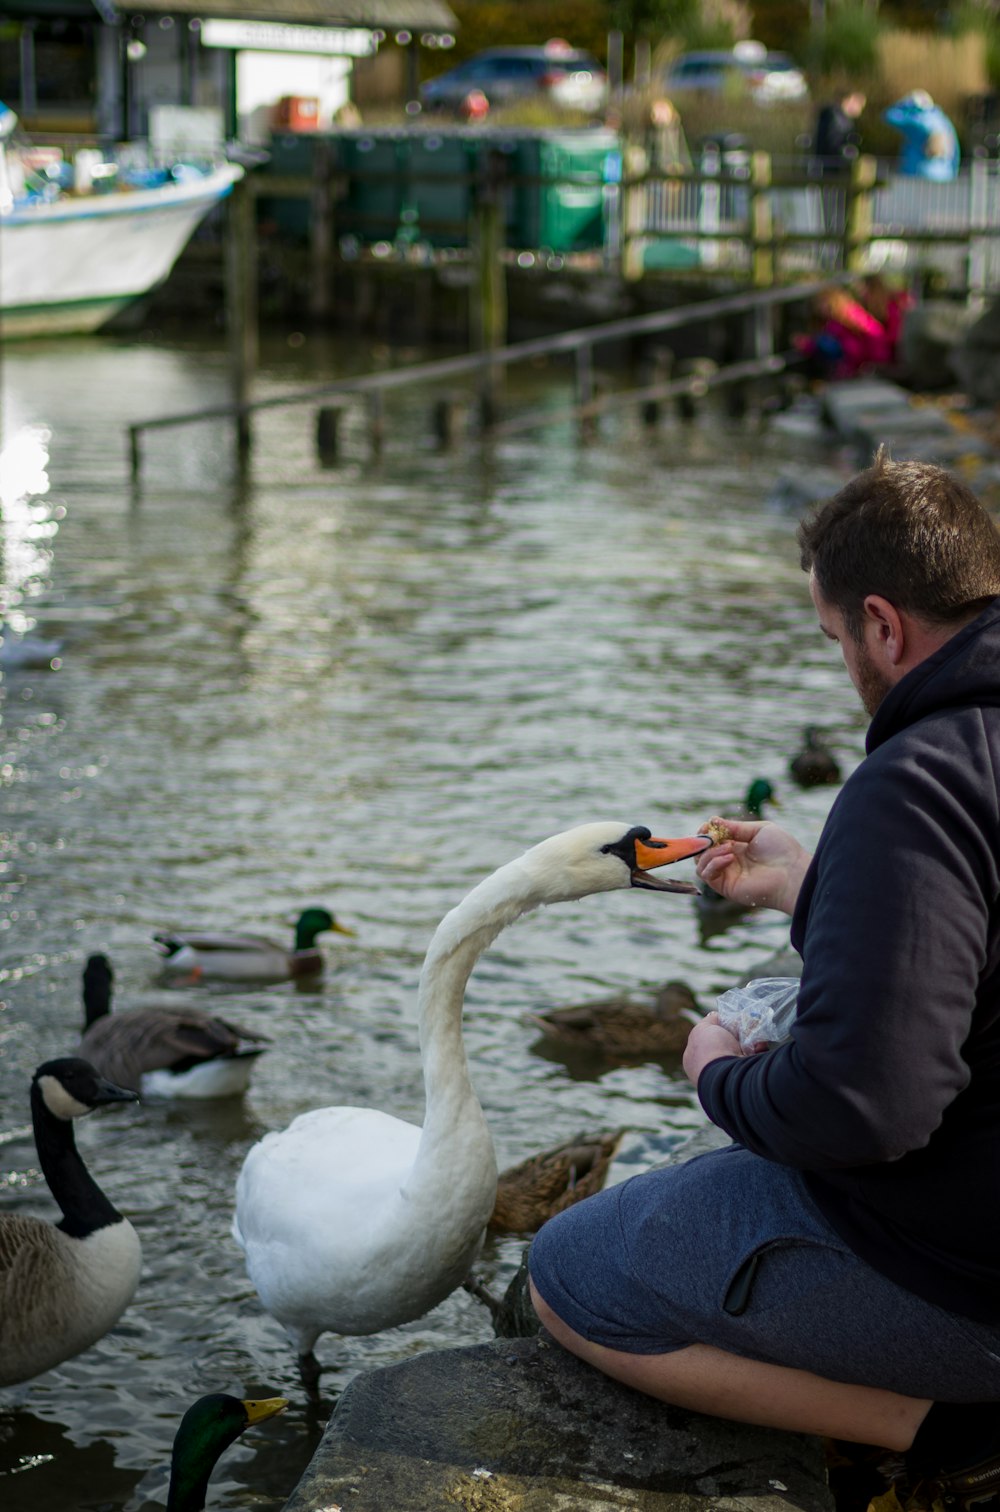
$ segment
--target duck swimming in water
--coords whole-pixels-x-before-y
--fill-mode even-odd
[[[803,733],[803,746],[793,757],[789,764],[790,775],[801,787],[808,788],[817,786],[839,784],[842,780],[840,765],[830,749],[821,739],[821,734],[816,726],[807,726]]]
[[[702,881],[695,904],[700,936],[703,943],[709,938],[723,931],[742,918],[750,910],[725,897]],[[722,806],[720,811],[724,817],[747,820],[764,819],[764,804],[777,805],[778,801],[772,784],[767,778],[759,777],[752,781],[742,802]]]
[[[323,956],[316,942],[320,933],[334,932],[353,937],[354,931],[336,920],[330,911],[321,907],[310,907],[301,913],[296,923],[293,945],[287,948],[268,938],[253,934],[202,929],[157,933],[152,937],[163,959],[163,969],[169,973],[186,974],[192,982],[215,980],[246,982],[275,982],[318,975],[325,969]]]
[[[691,1029],[701,1015],[697,1002],[689,986],[681,981],[669,981],[648,1006],[625,998],[611,998],[530,1015],[530,1021],[542,1030],[547,1039],[572,1050],[589,1050],[612,1059],[632,1059],[664,1056],[673,1057],[683,1053]]]
[[[489,1233],[530,1235],[556,1214],[602,1188],[612,1161],[626,1133],[623,1127],[591,1135],[583,1133],[550,1149],[539,1152],[500,1173],[493,1213],[487,1225]]]
[[[206,1502],[208,1480],[221,1454],[249,1427],[272,1417],[284,1410],[289,1403],[283,1398],[244,1400],[224,1394],[214,1394],[201,1397],[184,1414],[173,1443],[167,1505],[167,1512],[203,1512]]]

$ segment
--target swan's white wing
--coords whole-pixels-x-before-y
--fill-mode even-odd
[[[383,1295],[402,1260],[400,1226],[406,1229],[405,1203],[399,1193],[415,1161],[421,1129],[376,1110],[337,1106],[300,1115],[285,1131],[268,1135],[249,1151],[238,1179],[233,1235],[245,1251],[248,1273],[266,1309],[294,1332],[315,1323],[338,1332],[364,1333],[386,1326]]]

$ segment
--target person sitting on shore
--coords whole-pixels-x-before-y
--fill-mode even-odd
[[[893,347],[881,322],[847,288],[833,287],[820,292],[813,303],[813,330],[794,336],[793,342],[810,376],[835,380],[849,379],[889,364],[893,356]]]
[[[931,463],[894,462],[883,452],[800,525],[799,547],[820,629],[835,644],[869,717],[866,758],[844,782],[812,855],[773,821],[709,820],[715,843],[695,862],[702,880],[733,901],[791,914],[791,941],[803,959],[796,1018],[780,1043],[746,1049],[712,1012],[691,1029],[683,1064],[705,1112],[734,1142],[676,1166],[652,1170],[586,1199],[543,1225],[529,1252],[531,1294],[539,1319],[557,1342],[610,1377],[671,1404],[733,1420],[875,1446],[905,1457],[905,1480],[955,1509],[1000,1490],[1000,533],[987,510],[960,479]]]
[[[876,319],[883,328],[887,352],[886,361],[889,366],[896,366],[899,356],[899,345],[906,315],[913,308],[915,301],[911,293],[903,286],[892,282],[884,275],[876,272],[865,276],[859,284],[859,300],[868,313]]]

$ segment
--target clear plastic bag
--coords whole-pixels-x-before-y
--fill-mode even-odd
[[[739,1039],[741,1047],[746,1051],[761,1043],[776,1044],[787,1038],[797,1010],[797,1000],[800,981],[799,977],[770,977],[750,980],[744,987],[731,989],[718,997],[716,1007],[720,1022]]]

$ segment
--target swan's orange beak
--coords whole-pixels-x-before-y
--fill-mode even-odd
[[[631,886],[653,890],[697,894],[700,890],[691,883],[664,880],[648,875],[653,869],[691,857],[709,848],[713,841],[706,834],[672,839],[651,838],[644,840],[635,839],[635,863],[631,875]]]

